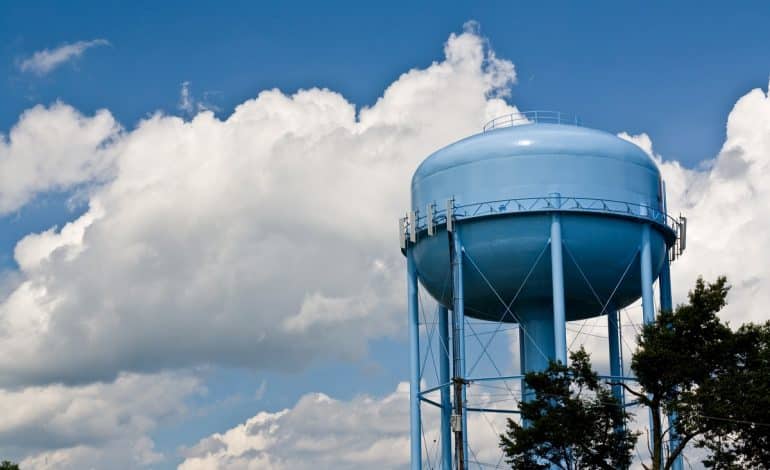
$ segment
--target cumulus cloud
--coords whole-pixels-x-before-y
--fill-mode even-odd
[[[770,244],[770,146],[770,99],[766,90],[753,89],[738,100],[729,115],[726,127],[726,139],[717,157],[703,161],[697,169],[687,169],[674,159],[666,159],[654,153],[652,140],[645,134],[634,136],[620,135],[640,146],[657,160],[667,184],[669,212],[688,216],[687,252],[672,265],[672,278],[676,302],[683,302],[696,277],[700,275],[712,280],[724,273],[733,286],[724,315],[734,326],[746,321],[763,322],[767,320],[766,306],[770,301],[770,269],[766,261],[768,257],[767,248]]]
[[[72,43],[66,43],[52,49],[45,49],[36,52],[18,64],[19,68],[22,72],[30,72],[40,76],[45,75],[66,62],[73,60],[81,56],[89,49],[94,47],[110,45],[109,41],[105,39],[95,39],[87,41],[79,41]]]
[[[516,110],[502,100],[516,76],[513,64],[498,58],[470,28],[448,39],[442,60],[400,76],[374,105],[357,111],[354,105],[330,90],[310,89],[288,95],[271,89],[242,104],[224,121],[205,111],[188,120],[157,114],[124,132],[106,110],[86,117],[64,104],[33,108],[23,114],[8,136],[0,136],[0,214],[14,211],[42,192],[91,184],[87,213],[69,224],[24,237],[14,249],[19,272],[0,305],[0,383],[17,391],[0,391],[0,409],[17,410],[22,396],[42,412],[7,422],[5,445],[21,446],[9,436],[39,433],[49,445],[30,452],[26,467],[104,467],[106,462],[152,463],[160,458],[146,434],[160,419],[150,402],[121,409],[121,395],[110,388],[144,377],[167,377],[154,371],[205,363],[296,371],[314,360],[362,357],[369,338],[398,334],[403,324],[403,260],[398,252],[395,220],[408,206],[408,182],[414,168],[430,151],[476,131],[487,118]],[[690,217],[687,254],[673,265],[676,297],[681,301],[696,275],[728,274],[734,285],[728,315],[732,320],[759,319],[770,294],[764,249],[768,244],[770,133],[770,108],[766,91],[755,89],[739,100],[727,121],[727,140],[718,156],[695,170],[656,155],[667,182],[670,213],[681,211]],[[378,458],[398,469],[408,457],[406,396],[403,388],[384,398],[361,396],[346,403],[311,393],[290,409],[262,414],[222,434],[214,434],[187,451],[186,468],[254,467],[301,468],[301,464],[339,457],[338,464],[359,467]],[[99,417],[74,413],[104,395],[131,425],[128,433],[105,429],[123,422],[106,410]],[[77,435],[40,425],[70,412],[77,422],[90,423]],[[496,438],[477,443],[481,460],[496,462]],[[654,156],[652,141],[642,135],[626,136]],[[489,426],[478,417],[471,436],[483,436]],[[436,429],[434,415],[427,414],[428,429]],[[191,393],[195,383],[177,394]]]
[[[516,77],[512,63],[496,58],[478,35],[468,31],[448,38],[444,60],[401,75],[374,105],[356,112],[355,106],[336,93],[319,89],[304,90],[289,96],[277,90],[266,91],[238,106],[225,121],[205,111],[188,120],[158,114],[141,122],[133,131],[121,131],[107,111],[87,119],[62,104],[25,113],[5,147],[9,165],[21,165],[25,151],[35,155],[41,143],[66,141],[53,135],[63,128],[74,149],[29,167],[31,175],[5,206],[17,207],[37,191],[93,180],[109,168],[108,176],[89,192],[89,211],[68,225],[25,237],[14,251],[22,275],[18,286],[0,304],[0,382],[7,384],[77,383],[114,378],[120,371],[151,371],[203,363],[296,370],[319,358],[355,359],[365,354],[368,338],[399,333],[402,321],[403,260],[398,250],[395,220],[408,206],[408,183],[413,169],[431,150],[478,130],[487,117],[514,110],[499,97]],[[20,174],[10,166],[7,174]]]
[[[189,81],[185,81],[181,84],[180,93],[180,98],[179,102],[178,107],[181,111],[187,114],[191,114],[195,111],[194,100],[191,94]]]
[[[0,412],[4,416],[0,428],[0,450],[4,455],[21,454],[27,456],[21,463],[24,468],[131,468],[158,462],[163,456],[154,450],[154,444],[147,434],[163,421],[186,414],[185,399],[204,391],[198,379],[181,373],[164,373],[150,375],[122,374],[113,382],[74,387],[55,385],[40,387],[29,387],[13,390],[0,390]]]
[[[227,469],[260,469],[264,470],[334,468],[344,469],[375,468],[406,469],[409,461],[409,393],[409,384],[401,383],[395,392],[383,397],[359,396],[349,401],[340,401],[323,394],[308,394],[302,397],[294,407],[275,412],[261,412],[243,423],[223,433],[212,434],[184,452],[185,459],[179,466],[180,470]],[[497,447],[498,435],[504,428],[504,420],[501,414],[470,414],[469,425],[471,440],[469,444],[474,453],[472,459],[495,466],[499,461],[501,453]],[[426,432],[424,438],[426,459],[436,462],[438,445],[438,412],[427,405],[423,413]]]
[[[133,470],[139,468],[150,468],[154,465],[164,461],[165,456],[155,451],[153,441],[147,437],[142,436],[135,439],[117,440],[98,447],[81,445],[65,449],[59,449],[43,452],[29,456],[20,462],[20,467],[38,470],[51,470],[77,468],[99,469],[103,468]]]
[[[60,103],[56,103],[48,107],[36,106],[24,112],[8,135],[0,134],[0,216],[16,210],[28,202],[38,193],[49,191],[62,191],[71,189],[83,183],[108,179],[116,155],[121,128],[108,111],[104,110],[97,111],[93,116],[85,116],[70,106]]]
[[[192,85],[190,81],[185,81],[181,83],[179,101],[177,107],[180,110],[184,116],[193,116],[197,113],[205,111],[211,111],[218,112],[222,110],[208,99],[215,96],[220,92],[212,91],[204,91],[202,99],[197,99],[193,96],[192,89]]]

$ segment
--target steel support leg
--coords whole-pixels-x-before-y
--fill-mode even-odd
[[[661,306],[661,310],[671,311],[673,308],[670,269],[670,263],[667,255],[659,277],[659,286]],[[677,417],[675,412],[668,416],[670,430],[670,442],[669,446],[672,450],[679,445],[679,437],[675,429],[675,425]],[[681,453],[675,460],[671,468],[673,470],[683,470],[683,458]]]
[[[438,323],[440,347],[439,348],[439,376],[440,383],[445,385],[441,388],[441,432],[440,436],[441,444],[441,454],[442,470],[452,470],[451,423],[452,405],[450,396],[451,386],[450,382],[449,325],[448,311],[446,307],[440,305],[438,309]]]
[[[644,324],[648,324],[654,322],[655,318],[655,313],[653,293],[653,283],[651,246],[650,231],[651,229],[649,224],[645,224],[642,230],[641,253],[640,259],[641,271],[641,287],[642,297],[643,319]]]
[[[407,248],[407,286],[410,356],[410,432],[411,454],[411,470],[421,470],[422,466],[420,398],[420,359],[419,344],[418,277],[411,249]]]
[[[551,232],[551,256],[552,278],[553,318],[555,360],[559,361],[563,364],[567,364],[566,321],[563,268],[562,249],[562,239],[560,215],[556,213],[552,215]]]
[[[454,399],[455,412],[461,421],[461,429],[456,435],[456,457],[458,461],[458,468],[463,470],[468,468],[467,416],[466,407],[465,367],[464,300],[463,261],[463,248],[458,226],[455,230],[452,234],[452,258],[454,303],[453,310],[453,338],[454,368],[453,381],[455,394]],[[458,434],[460,439],[458,443]]]
[[[662,310],[670,311],[673,309],[671,283],[669,257],[667,256],[660,273],[659,280],[659,291]]]
[[[618,383],[623,375],[622,353],[621,346],[621,336],[619,311],[612,309],[607,315],[610,362],[610,374]],[[612,385],[612,390],[613,394],[620,404],[624,405],[624,390],[622,385]]]
[[[651,245],[650,224],[645,224],[642,229],[641,252],[640,256],[642,303],[643,315],[643,322],[645,325],[654,322],[655,318],[655,313],[653,291],[653,285]],[[652,410],[650,410],[650,439],[652,439],[653,421],[653,417]]]

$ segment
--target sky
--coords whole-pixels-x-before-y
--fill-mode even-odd
[[[286,2],[280,4],[177,2],[26,2],[0,4],[0,231],[0,411],[0,457],[21,461],[24,468],[317,468],[404,467],[408,458],[407,367],[404,269],[394,222],[408,206],[408,179],[421,160],[440,147],[478,131],[486,120],[514,110],[548,109],[576,114],[586,123],[636,143],[656,160],[667,183],[669,207],[689,216],[688,254],[673,265],[675,299],[681,302],[696,277],[727,274],[734,286],[725,318],[735,324],[768,319],[757,306],[770,299],[766,247],[770,245],[770,99],[769,8],[761,3],[543,3],[486,2],[476,5],[438,3]],[[494,432],[502,422],[482,416],[471,422],[479,461],[497,461]],[[602,322],[571,326],[603,365]],[[508,329],[489,347],[503,370],[513,370],[514,337]],[[630,343],[640,314],[636,306],[625,312]],[[478,400],[495,400],[494,392],[480,390]]]

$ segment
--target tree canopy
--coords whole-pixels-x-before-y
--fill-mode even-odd
[[[510,464],[516,469],[547,469],[555,466],[568,470],[587,468],[612,470],[624,467],[630,463],[636,435],[626,429],[629,416],[607,386],[600,381],[596,372],[592,369],[589,355],[582,348],[570,355],[571,363],[568,367],[559,362],[551,362],[547,370],[540,372],[531,372],[525,375],[525,386],[533,398],[520,404],[521,417],[526,424],[522,425],[510,419],[507,423],[507,433],[501,436],[501,445]]]
[[[650,432],[651,450],[651,463],[645,468],[660,469],[669,469],[684,449],[692,440],[709,432],[716,425],[715,421],[703,419],[699,405],[712,398],[707,386],[724,373],[729,362],[733,335],[728,325],[722,322],[716,313],[726,305],[726,297],[729,290],[726,279],[722,277],[707,285],[700,277],[689,295],[689,303],[678,306],[674,311],[661,311],[654,322],[644,326],[638,340],[638,348],[632,357],[631,368],[641,389],[626,388],[640,403],[650,409],[652,420]],[[672,429],[666,424],[665,415],[673,413],[678,416],[677,425]],[[668,446],[672,433],[678,435],[678,444]]]
[[[648,409],[652,420],[649,435],[649,460],[642,465],[651,470],[669,470],[688,444],[709,450],[703,464],[708,468],[723,469],[770,468],[770,321],[760,325],[748,323],[735,330],[719,318],[718,313],[725,306],[729,289],[726,278],[721,277],[711,284],[698,279],[685,304],[680,305],[673,311],[661,311],[653,323],[644,326],[638,338],[638,346],[632,357],[631,368],[637,380],[635,385],[621,384],[637,403]],[[598,383],[587,354],[583,350],[572,354],[570,366],[552,363],[547,371],[526,375],[525,385],[534,391],[535,399],[520,405],[524,426],[509,420],[508,431],[500,440],[509,462],[516,468],[548,468],[548,462],[564,468],[622,468],[628,465],[635,434],[617,432],[629,419],[604,384]],[[607,439],[615,439],[620,450],[615,454],[607,453]],[[676,415],[675,425],[669,425],[666,415]]]
[[[729,358],[722,372],[703,385],[700,391],[701,399],[696,402],[691,413],[694,417],[710,423],[697,445],[709,449],[713,455],[703,463],[708,467],[730,469],[757,468],[770,468],[770,322],[761,325],[749,324],[741,326],[733,335],[729,349]]]

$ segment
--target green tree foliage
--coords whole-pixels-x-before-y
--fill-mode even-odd
[[[553,466],[567,470],[586,469],[602,469],[613,470],[627,466],[631,460],[631,455],[637,436],[624,427],[630,418],[607,386],[600,382],[596,372],[592,368],[589,355],[582,349],[570,355],[571,366],[551,362],[546,371],[527,373],[524,380],[527,389],[534,397],[520,405],[521,415],[525,423],[524,427],[509,418],[506,433],[501,436],[500,444],[507,458],[507,462],[517,469],[547,469]]]
[[[0,463],[0,470],[19,470],[19,465],[10,461],[6,460],[5,460],[1,462]]]
[[[770,468],[770,322],[762,325],[746,324],[736,331],[731,342],[729,359],[723,371],[701,387],[700,394],[703,398],[697,402],[693,414],[699,415],[700,419],[709,421],[709,426],[697,445],[712,450],[712,456],[704,462],[707,467],[725,469]]]
[[[642,390],[625,387],[640,403],[650,409],[652,420],[652,429],[650,429],[651,463],[646,467],[654,470],[669,469],[688,443],[698,437],[706,434],[715,427],[715,421],[702,418],[701,405],[710,398],[705,392],[708,385],[725,372],[726,365],[730,362],[730,351],[732,343],[732,333],[729,327],[720,320],[716,313],[726,304],[726,296],[729,289],[725,278],[721,277],[716,282],[707,285],[702,279],[698,279],[694,290],[689,293],[689,304],[679,305],[674,312],[662,311],[654,322],[645,326],[639,338],[638,348],[632,358],[631,367]],[[665,416],[672,413],[679,415],[675,430],[666,425]],[[673,431],[679,436],[679,443],[666,451],[666,444]]]
[[[703,463],[708,468],[731,470],[750,468],[770,468],[770,322],[761,325],[746,324],[734,331],[717,316],[725,305],[729,288],[726,278],[720,277],[712,284],[698,279],[687,304],[679,305],[673,312],[661,311],[655,322],[644,327],[638,339],[638,348],[632,358],[631,368],[638,381],[638,387],[621,384],[638,403],[649,409],[652,423],[648,440],[650,458],[643,468],[654,470],[668,470],[689,443],[711,451]],[[629,453],[635,436],[614,434],[623,455],[611,456],[606,451],[609,423],[625,423],[628,417],[606,414],[618,407],[601,408],[613,398],[598,382],[583,351],[571,357],[573,364],[569,367],[554,363],[544,373],[527,375],[526,382],[537,398],[522,405],[522,415],[531,425],[522,427],[511,421],[501,443],[509,462],[516,468],[548,468],[549,462],[564,468],[623,468],[629,461],[620,459]],[[676,425],[670,427],[666,416],[677,415]],[[593,398],[584,397],[583,391],[593,392]]]
[[[645,327],[640,338],[639,347],[632,359],[632,368],[642,389],[634,393],[639,401],[649,407],[653,416],[651,469],[668,469],[688,443],[710,450],[712,454],[703,462],[706,467],[723,469],[770,468],[770,322],[763,325],[747,324],[734,331],[716,315],[725,305],[729,289],[726,278],[721,277],[709,285],[699,278],[689,296],[689,303],[678,306],[674,312],[661,312],[655,323]],[[663,413],[675,413],[678,418],[674,429],[668,429],[662,418]],[[672,433],[678,434],[679,444],[666,449],[665,442]]]

